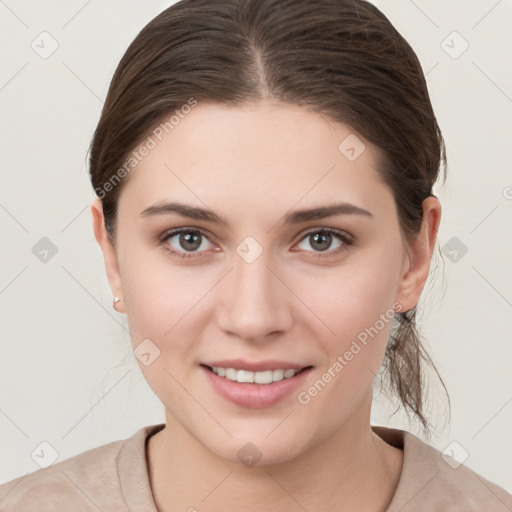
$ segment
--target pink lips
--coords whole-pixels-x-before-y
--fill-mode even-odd
[[[276,361],[269,361],[249,364],[246,362],[233,360],[225,361],[212,361],[199,366],[200,370],[204,373],[210,384],[219,395],[238,406],[254,409],[260,409],[273,406],[286,397],[290,396],[305,380],[313,368]],[[305,368],[292,377],[268,384],[240,383],[215,374],[208,365],[252,371],[259,371],[294,368],[298,370]]]

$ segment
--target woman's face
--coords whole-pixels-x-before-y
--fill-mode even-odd
[[[264,102],[241,108],[200,103],[161,139],[134,169],[119,198],[115,254],[104,242],[107,271],[115,293],[124,299],[119,308],[127,314],[134,348],[146,380],[165,406],[168,426],[179,429],[214,453],[235,463],[250,456],[269,463],[287,461],[337,432],[369,424],[372,383],[382,363],[394,312],[413,308],[423,287],[426,259],[414,266],[400,234],[397,212],[392,193],[376,172],[378,150],[347,127],[300,107]],[[213,373],[206,366],[216,362],[225,367],[266,370],[256,378],[285,377],[279,370],[308,368],[294,377],[271,384],[239,383]],[[195,214],[183,216],[164,205],[172,203]],[[339,206],[338,214],[322,216],[322,208]],[[233,372],[240,380],[253,378],[249,372]]]

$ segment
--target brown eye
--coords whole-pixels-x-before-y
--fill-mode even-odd
[[[181,229],[172,231],[164,235],[161,241],[165,249],[173,255],[185,258],[196,257],[201,256],[201,252],[209,247],[204,242],[208,239],[204,233],[198,230],[188,229]],[[202,246],[203,250],[199,250]]]
[[[352,240],[345,234],[336,230],[328,228],[323,228],[308,232],[302,239],[301,243],[307,242],[309,246],[313,248],[313,251],[305,251],[316,253],[315,256],[323,257],[326,252],[326,256],[331,256],[339,254],[343,251],[348,250],[348,246],[352,245]],[[334,239],[338,239],[339,242],[333,250],[328,250],[331,248]]]
[[[319,251],[323,251],[327,250],[332,245],[333,235],[326,233],[317,233],[313,235],[309,235],[310,242],[312,247]]]
[[[181,247],[186,250],[195,251],[200,247],[201,243],[201,235],[194,232],[183,232],[178,235],[178,242]]]

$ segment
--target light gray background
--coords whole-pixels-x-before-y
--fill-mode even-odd
[[[45,440],[53,446],[61,460],[102,444],[130,436],[141,426],[164,421],[163,407],[145,382],[131,350],[124,316],[114,312],[100,251],[93,235],[89,205],[93,197],[87,174],[86,153],[114,69],[129,43],[144,25],[171,2],[158,1],[82,0],[39,2],[32,0],[0,0],[0,39],[2,62],[0,73],[1,143],[0,221],[2,241],[0,276],[1,353],[0,366],[0,483],[40,468],[30,454]],[[512,2],[508,0],[451,1],[441,0],[382,0],[377,3],[417,52],[427,77],[433,105],[447,143],[449,164],[447,185],[436,190],[444,208],[438,243],[445,253],[443,262],[436,257],[437,272],[430,279],[422,330],[450,393],[453,407],[452,425],[442,430],[443,403],[436,408],[440,426],[431,443],[441,450],[450,447],[468,466],[512,493],[512,369],[512,238],[511,118],[512,114]],[[422,436],[401,414],[390,417],[391,408],[377,396],[372,416],[373,423],[408,429]],[[43,262],[32,251],[44,236],[54,243],[58,252]],[[52,38],[59,46],[47,59],[39,55],[51,49]]]

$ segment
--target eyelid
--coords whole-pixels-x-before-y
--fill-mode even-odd
[[[158,238],[159,241],[163,241],[173,237],[183,232],[195,232],[199,233],[209,239],[216,237],[209,230],[202,228],[185,226],[183,227],[172,228],[163,232]]]
[[[325,251],[325,256],[322,251],[305,251],[312,254],[316,257],[323,257],[335,256],[349,247],[355,244],[355,239],[352,235],[340,229],[327,226],[320,226],[305,229],[298,237],[297,241],[294,245],[303,241],[309,236],[318,233],[328,233],[339,239],[342,243],[339,248]],[[168,240],[184,232],[194,232],[199,234],[212,243],[211,237],[216,238],[207,230],[200,227],[183,227],[166,230],[158,239],[160,244],[165,245],[165,250],[170,253],[179,257],[188,258],[200,257],[205,251],[194,251],[190,252],[184,251],[174,251],[167,243]]]
[[[329,226],[323,225],[325,226],[313,226],[315,227],[305,229],[299,236],[299,241],[301,241],[307,236],[319,232],[328,232],[348,240],[346,241],[352,244],[355,243],[355,237],[346,231],[341,229]]]
[[[300,241],[306,236],[313,232],[326,231],[330,231],[346,238],[353,243],[355,242],[355,237],[346,231],[341,229],[324,225],[322,226],[314,226],[303,230],[300,234],[296,236],[298,242]],[[211,238],[216,238],[215,235],[208,230],[203,228],[195,227],[186,226],[182,227],[172,228],[163,232],[157,239],[161,242],[169,238],[173,235],[188,231],[198,232],[211,240]]]
[[[325,227],[314,228],[310,228],[300,236],[298,243],[299,243],[307,239],[314,234],[319,233],[326,233],[338,239],[341,243],[337,248],[331,249],[324,251],[304,251],[309,255],[305,258],[313,258],[317,260],[324,260],[328,261],[339,257],[344,253],[350,250],[351,247],[355,245],[355,238],[342,230],[335,228],[324,226]],[[297,250],[293,250],[293,252],[297,252]]]
[[[170,247],[167,242],[172,238],[182,233],[199,233],[202,237],[207,239],[210,243],[214,243],[211,239],[212,237],[215,238],[207,229],[199,228],[194,228],[185,226],[180,228],[170,229],[165,231],[158,238],[158,243],[166,246],[165,249],[173,254],[188,254],[192,256],[195,254],[199,255],[206,251],[175,251],[174,249],[170,249]]]

